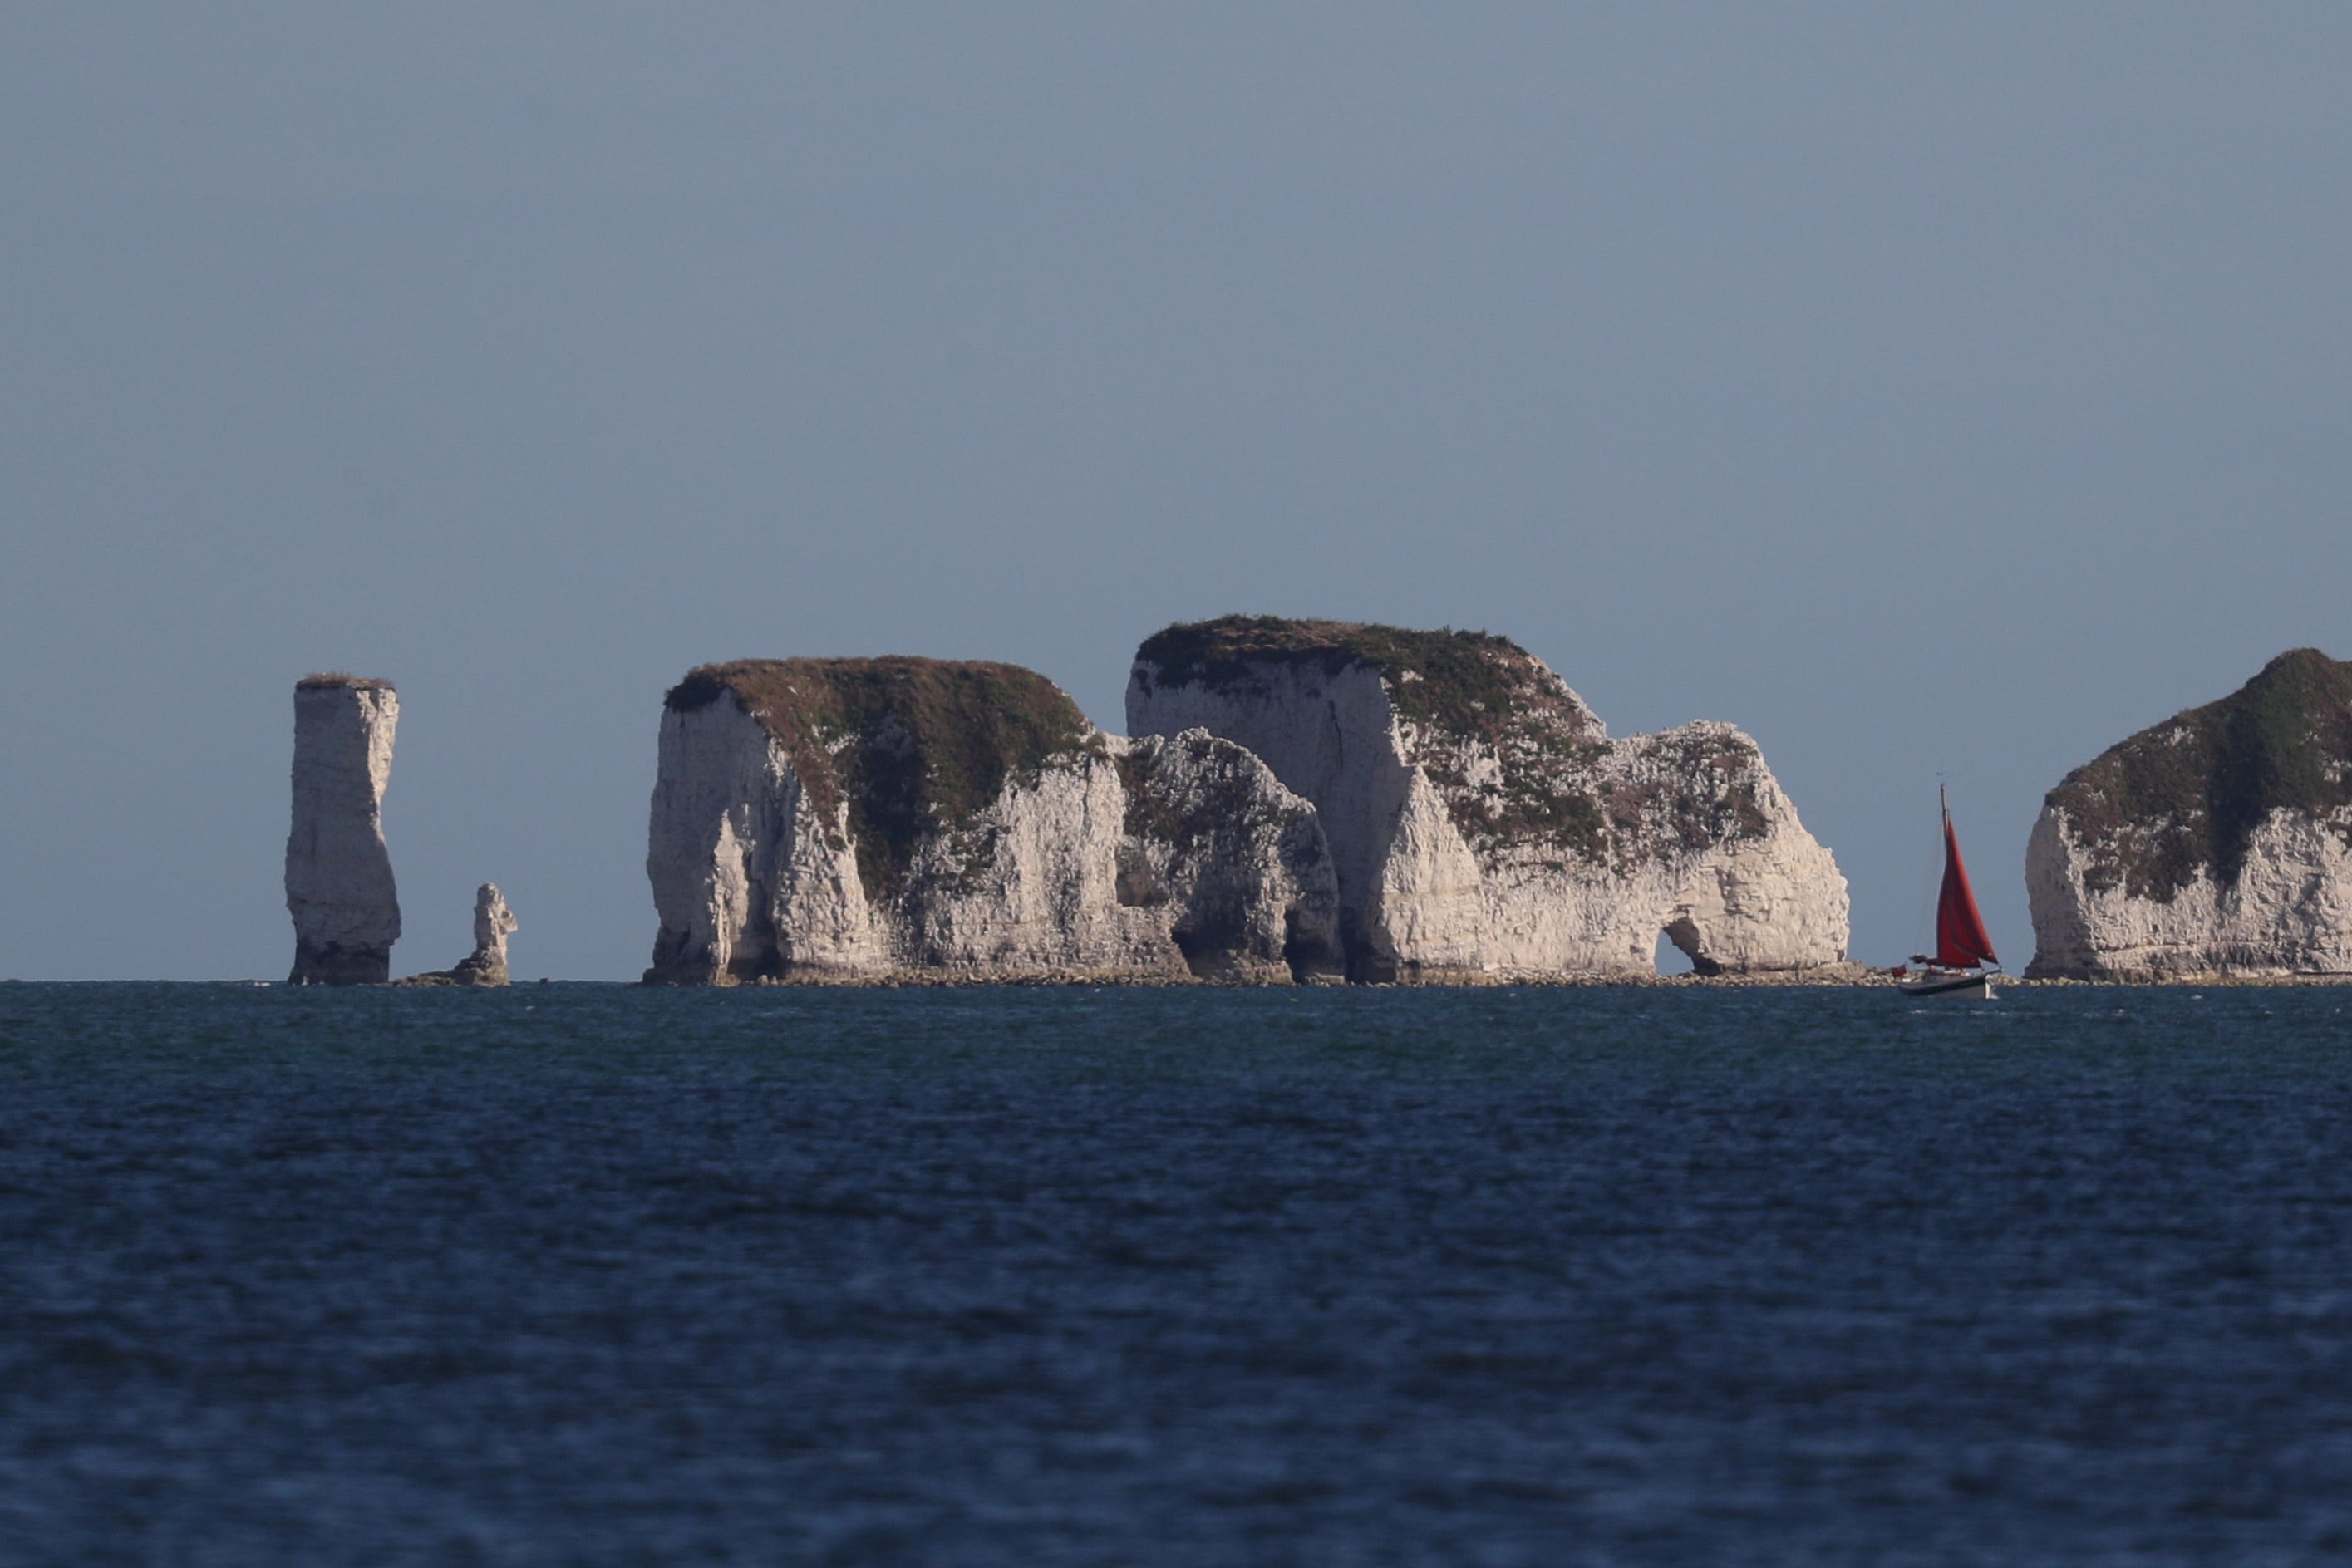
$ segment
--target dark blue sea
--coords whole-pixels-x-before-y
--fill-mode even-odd
[[[171,985],[0,985],[0,1560],[14,1564],[2294,1563],[2352,1557],[2352,989],[2018,989],[1987,1004],[1842,989],[661,991],[571,984],[484,993]]]

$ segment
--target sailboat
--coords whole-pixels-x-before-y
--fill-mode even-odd
[[[1973,894],[1943,789],[1939,787],[1945,852],[1944,871],[1937,904],[1935,956],[1915,955],[1911,962],[1927,967],[1922,974],[1899,985],[1905,994],[1916,996],[1941,995],[1990,997],[1990,983],[1984,966],[2000,967]]]

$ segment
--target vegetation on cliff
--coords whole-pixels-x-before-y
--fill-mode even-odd
[[[305,675],[296,682],[297,689],[320,689],[394,690],[394,683],[383,678],[361,676],[344,672],[321,672]]]
[[[2330,825],[2352,846],[2352,665],[2306,647],[2280,654],[2234,694],[2142,730],[2069,774],[2046,798],[2047,807],[2063,813],[2085,858],[2084,881],[2092,888],[2167,902],[2205,870],[2219,887],[2236,883],[2253,831],[2276,810],[2305,812]]]
[[[1156,667],[1155,684],[1223,685],[1248,680],[1253,665],[1311,664],[1332,675],[1359,664],[1381,673],[1390,685],[1391,701],[1403,718],[1460,738],[1496,739],[1516,724],[1541,716],[1565,734],[1591,728],[1591,716],[1555,678],[1546,682],[1540,663],[1507,638],[1479,631],[1415,631],[1378,624],[1234,615],[1206,622],[1171,625],[1144,642],[1136,658]]]
[[[1766,821],[1740,764],[1753,761],[1753,747],[1710,732],[1687,738],[1681,778],[1721,783],[1720,789],[1601,780],[1600,766],[1612,749],[1602,725],[1559,676],[1508,638],[1479,631],[1416,631],[1378,624],[1236,615],[1171,626],[1139,648],[1137,678],[1150,686],[1247,687],[1269,666],[1311,666],[1331,675],[1359,665],[1377,672],[1406,731],[1410,755],[1444,798],[1451,819],[1470,843],[1487,854],[1527,845],[1625,870],[1662,838],[1683,849],[1763,833]]]
[[[780,744],[821,820],[831,823],[845,800],[862,882],[870,896],[887,896],[902,889],[912,855],[925,836],[961,829],[999,798],[1008,779],[1033,779],[1055,758],[1075,755],[1093,744],[1093,727],[1068,695],[1041,674],[1009,664],[886,657],[736,662],[698,667],[667,693],[665,706],[672,712],[696,712],[729,692]]]

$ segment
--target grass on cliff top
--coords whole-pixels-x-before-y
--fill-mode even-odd
[[[394,690],[394,684],[386,679],[356,675],[346,672],[331,671],[308,674],[296,682],[297,689],[333,689]]]
[[[2168,901],[2206,867],[2218,886],[2232,886],[2242,869],[2250,837],[2273,810],[2284,808],[2325,817],[2352,806],[2352,666],[2307,647],[2280,654],[2236,693],[2135,734],[2066,776],[2045,801],[2066,814],[2087,853],[2086,883],[2101,892],[2121,885],[2132,895]],[[2352,846],[2352,830],[2337,829]]]
[[[1204,685],[1212,686],[1249,681],[1253,665],[1313,665],[1332,675],[1358,664],[1374,669],[1387,680],[1392,703],[1404,719],[1465,737],[1486,737],[1517,716],[1537,711],[1574,717],[1576,728],[1583,728],[1583,712],[1532,655],[1507,638],[1480,631],[1416,631],[1373,623],[1233,615],[1206,622],[1173,624],[1143,642],[1136,661],[1157,668],[1144,678],[1159,685]]]
[[[1380,674],[1397,715],[1421,732],[1414,758],[1443,794],[1456,827],[1475,844],[1492,849],[1536,841],[1586,859],[1612,859],[1619,850],[1617,825],[1584,776],[1607,747],[1590,713],[1554,674],[1510,639],[1481,631],[1417,631],[1380,624],[1235,615],[1201,622],[1174,624],[1147,639],[1136,654],[1141,678],[1159,686],[1250,685],[1265,666],[1313,666],[1330,675],[1361,665]],[[1474,789],[1463,769],[1459,747],[1464,741],[1489,749],[1503,765],[1500,784]]]
[[[700,710],[729,691],[781,744],[821,817],[829,822],[845,799],[863,884],[870,897],[892,896],[901,890],[914,850],[927,833],[967,825],[974,814],[996,801],[1008,778],[1034,776],[1052,758],[1081,750],[1094,729],[1069,696],[1041,674],[1012,664],[899,657],[745,661],[698,667],[667,693],[665,706],[677,713]]]

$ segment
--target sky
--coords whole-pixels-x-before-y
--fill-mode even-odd
[[[1745,727],[1852,883],[1855,957],[1897,961],[1929,935],[1945,781],[1994,937],[2012,969],[2031,956],[2022,852],[2042,797],[2072,766],[2303,644],[2352,657],[2352,8],[2337,4],[1107,5],[8,4],[0,40],[0,978],[282,977],[292,953],[281,888],[294,679],[317,668],[391,677],[404,703],[386,820],[407,925],[395,972],[446,967],[468,951],[472,887],[494,879],[516,906],[518,977],[635,978],[656,932],[643,856],[661,694],[692,664],[728,657],[896,653],[1004,659],[1046,673],[1114,731],[1135,644],[1166,622],[1238,611],[1491,629],[1545,658],[1622,734],[1713,717]]]

